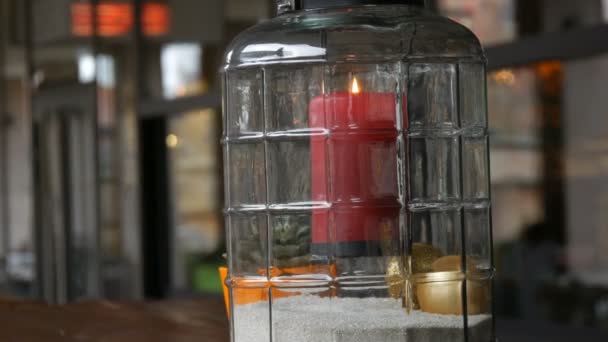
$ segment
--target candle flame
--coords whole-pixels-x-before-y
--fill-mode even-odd
[[[356,78],[353,78],[353,81],[351,91],[353,94],[357,94],[360,93],[360,88],[358,82]]]

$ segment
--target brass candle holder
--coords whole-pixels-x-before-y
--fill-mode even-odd
[[[464,274],[460,272],[437,272],[433,273],[423,274],[415,276],[416,286],[416,296],[421,310],[430,313],[450,315],[463,315],[463,305],[464,285],[466,281],[467,312],[471,315],[475,315],[489,312],[490,306],[490,295],[489,282],[486,280],[465,280]]]
[[[408,258],[392,257],[389,260],[387,265],[386,280],[388,287],[389,295],[394,298],[403,298],[404,306],[408,311],[411,309],[419,309],[415,294],[415,287],[411,282],[406,280],[406,274],[428,272],[432,271],[432,264],[443,255],[440,250],[431,245],[420,243],[414,243],[412,247],[412,257]],[[405,270],[411,270],[409,273]]]
[[[463,301],[465,294],[465,283],[466,285],[466,292],[467,314],[475,315],[489,312],[491,300],[490,281],[484,278],[476,265],[467,257],[467,274],[463,273],[461,255],[441,257],[433,263],[431,272],[414,275],[414,279],[416,291],[415,295],[422,311],[430,313],[450,315],[463,315]]]
[[[482,274],[479,268],[471,258],[467,258],[466,263],[467,273],[463,272],[462,265],[462,257],[458,255],[442,256],[441,251],[431,245],[416,243],[412,247],[412,256],[402,262],[399,257],[390,257],[387,267],[386,279],[389,293],[393,298],[402,298],[405,308],[408,312],[412,309],[429,313],[449,315],[462,315],[464,310],[463,301],[465,297],[465,283],[466,289],[467,313],[471,315],[483,314],[489,312],[491,303],[490,280]],[[411,277],[406,276],[411,273]]]

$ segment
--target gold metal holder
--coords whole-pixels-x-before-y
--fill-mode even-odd
[[[414,243],[411,257],[403,258],[394,256],[388,259],[386,279],[390,296],[394,298],[402,298],[404,307],[408,312],[413,309],[429,313],[449,315],[462,315],[464,310],[463,302],[465,295],[465,283],[466,285],[466,309],[468,314],[475,315],[489,312],[491,300],[490,285],[490,277],[485,277],[471,258],[466,258],[466,275],[463,269],[462,256],[458,255],[443,256],[440,250],[428,244]]]
[[[464,273],[457,271],[451,272],[435,272],[417,275],[413,276],[416,284],[416,296],[421,310],[430,313],[450,315],[463,315],[463,303],[464,287],[466,282],[467,313],[471,315],[475,315],[489,312],[490,308],[490,283],[488,279],[467,279]]]

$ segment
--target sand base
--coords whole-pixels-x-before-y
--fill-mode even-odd
[[[391,299],[365,298],[323,298],[315,296],[299,296],[275,300],[272,307],[273,342],[453,342],[464,341],[463,316],[439,315],[415,311],[408,315],[402,307],[400,301]],[[235,342],[271,342],[269,334],[269,303],[257,303],[235,307]],[[469,342],[491,342],[492,322],[490,314],[469,316]]]

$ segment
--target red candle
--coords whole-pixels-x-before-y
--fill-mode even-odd
[[[333,253],[337,256],[348,257],[377,255],[380,251],[380,241],[388,239],[398,240],[399,232],[398,227],[400,206],[398,189],[397,144],[398,131],[396,117],[396,98],[394,93],[363,92],[355,78],[350,92],[336,92],[326,96],[320,96],[313,99],[309,107],[310,127],[327,129],[329,133],[328,141],[322,136],[311,138],[312,184],[312,193],[313,201],[327,201],[331,206],[327,209],[318,209],[313,212],[312,225],[312,236],[313,250],[315,254],[328,255],[332,252],[329,248],[335,242]]]

